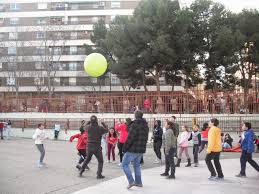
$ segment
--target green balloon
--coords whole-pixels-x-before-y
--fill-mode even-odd
[[[105,58],[102,54],[97,53],[93,53],[89,55],[88,55],[85,60],[84,63],[84,69],[87,74],[93,77],[98,77],[104,74],[107,68],[107,62]]]

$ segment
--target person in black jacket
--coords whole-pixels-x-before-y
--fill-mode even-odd
[[[157,157],[156,161],[153,163],[159,163],[163,162],[161,160],[161,151],[162,143],[163,129],[161,127],[161,122],[160,120],[156,120],[155,125],[153,132],[153,148],[155,153]]]
[[[143,155],[146,151],[146,146],[148,139],[149,128],[145,119],[143,119],[143,113],[140,111],[136,111],[135,114],[135,119],[130,126],[129,129],[128,137],[123,147],[123,152],[125,153],[123,158],[122,165],[124,172],[128,180],[129,184],[127,188],[129,189],[134,186],[141,187],[142,187],[141,173],[140,162]],[[131,162],[133,162],[135,178],[135,180],[133,179],[131,171],[129,166]]]
[[[108,129],[104,123],[101,124],[105,127],[103,127],[98,125],[98,120],[96,116],[94,114],[90,119],[89,125],[87,126],[85,131],[88,133],[88,146],[87,144],[88,151],[86,159],[85,159],[80,171],[79,176],[81,177],[91,159],[94,154],[98,162],[97,179],[101,179],[106,178],[102,175],[103,163],[103,158],[101,144],[102,135],[108,132]]]

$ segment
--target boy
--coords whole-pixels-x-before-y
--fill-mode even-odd
[[[199,131],[199,125],[197,124],[195,124],[193,128],[193,132],[191,134],[190,138],[187,140],[193,140],[193,149],[194,163],[194,167],[198,167],[198,158],[199,148],[201,145],[201,133]],[[188,159],[188,163],[187,165],[191,166],[191,163]]]
[[[253,166],[255,170],[257,170],[259,173],[259,166],[252,158],[252,154],[254,151],[254,145],[253,143],[254,133],[252,129],[251,123],[247,122],[245,122],[242,127],[242,129],[244,132],[244,138],[241,142],[242,153],[241,156],[240,161],[241,165],[241,169],[240,173],[235,177],[245,178],[246,176],[246,171],[245,173],[246,167],[246,162],[249,162],[251,166]]]

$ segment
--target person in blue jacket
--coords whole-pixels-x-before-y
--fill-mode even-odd
[[[246,163],[248,162],[253,168],[259,172],[259,166],[252,158],[252,154],[254,151],[254,142],[253,144],[254,137],[254,133],[252,129],[251,123],[247,122],[245,122],[242,127],[242,129],[244,132],[244,138],[241,142],[242,153],[241,156],[240,161],[241,165],[241,169],[240,173],[235,177],[246,177],[246,171],[245,173],[246,167]]]

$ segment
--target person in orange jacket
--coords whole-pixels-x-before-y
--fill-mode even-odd
[[[76,146],[78,151],[78,155],[80,156],[78,164],[77,163],[76,167],[79,171],[81,168],[81,164],[84,160],[86,158],[87,146],[88,135],[86,131],[84,129],[84,125],[83,127],[84,121],[82,121],[82,125],[79,130],[80,130],[80,133],[74,135],[70,137],[70,142],[71,142],[75,139],[77,138],[78,139],[77,146]],[[89,169],[88,165],[86,168],[89,170]]]

